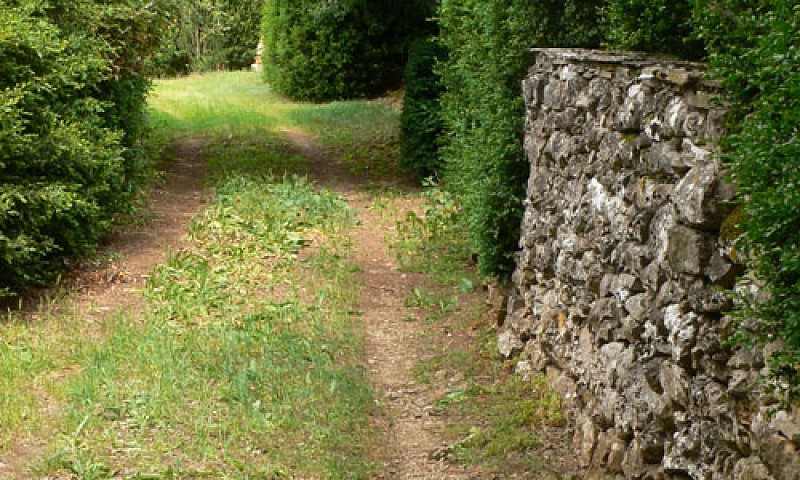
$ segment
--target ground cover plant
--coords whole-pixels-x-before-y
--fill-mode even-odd
[[[425,310],[428,349],[414,367],[416,378],[423,383],[436,382],[438,377],[461,378],[460,382],[451,385],[432,406],[432,414],[446,417],[448,446],[434,453],[439,458],[465,465],[479,465],[492,474],[501,476],[539,471],[541,478],[560,478],[561,461],[548,456],[548,449],[559,450],[566,441],[560,426],[564,423],[560,400],[541,375],[526,379],[512,373],[509,366],[502,363],[497,352],[495,326],[488,321],[492,316],[487,310],[470,252],[469,241],[460,218],[458,203],[453,195],[437,187],[426,190],[420,213],[409,212],[399,221],[393,243],[403,270],[427,273],[433,281],[429,288],[412,291],[405,303]]]
[[[295,475],[316,478],[371,478],[374,466],[367,452],[373,433],[367,419],[374,406],[371,389],[359,364],[363,354],[363,326],[354,306],[354,267],[347,262],[353,214],[338,196],[315,186],[303,175],[312,167],[282,136],[284,131],[324,132],[323,150],[334,152],[351,143],[386,134],[397,125],[397,112],[386,103],[362,102],[321,105],[292,104],[273,94],[255,73],[227,73],[158,82],[151,102],[156,142],[167,154],[186,144],[209,166],[208,181],[215,198],[192,222],[185,248],[171,252],[166,263],[154,267],[143,293],[143,312],[120,312],[99,324],[89,321],[84,310],[71,308],[68,300],[53,300],[31,315],[9,314],[0,327],[0,451],[6,452],[25,441],[39,444],[36,476],[70,475],[79,478],[180,478],[190,476],[221,478],[279,478]]]
[[[149,304],[143,319],[122,317],[106,327],[106,340],[88,352],[88,366],[68,385],[69,416],[76,433],[63,441],[42,468],[76,470],[80,464],[101,465],[106,472],[138,474],[210,475],[216,477],[279,476],[283,474],[365,478],[363,435],[369,430],[363,414],[369,412],[371,395],[361,372],[352,365],[360,356],[357,326],[350,314],[352,271],[340,260],[347,247],[343,233],[350,221],[346,206],[330,192],[318,192],[303,178],[235,175],[217,183],[216,201],[193,222],[190,233],[193,248],[172,253],[167,263],[154,269],[144,294]],[[304,258],[308,271],[299,266],[298,253],[313,241],[317,250]]]

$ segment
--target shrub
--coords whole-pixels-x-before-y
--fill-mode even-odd
[[[115,215],[130,210],[138,182],[148,167],[142,162],[140,145],[144,119],[143,112],[147,82],[143,74],[145,67],[143,60],[155,49],[160,13],[146,9],[135,0],[104,3],[76,0],[52,6],[29,0],[0,0],[0,116],[0,294],[6,295],[19,288],[49,281],[57,271],[63,257],[89,254],[111,225]]]
[[[429,2],[397,2],[389,0],[346,0],[333,2],[321,0],[267,0],[264,9],[264,50],[263,58],[265,77],[275,90],[292,98],[311,101],[364,97],[381,93],[400,84],[408,42],[416,28],[424,23],[424,5]]]
[[[440,98],[444,90],[439,76],[434,69],[435,64],[445,59],[445,49],[432,37],[415,40],[410,46],[409,57],[404,76],[406,92],[401,119],[401,133],[402,143],[401,156],[403,163],[410,167],[421,177],[438,176],[440,164],[439,139],[444,129],[441,115]]]
[[[527,0],[442,0],[438,13],[442,43],[450,56],[439,68],[446,91],[441,100],[445,131],[445,144],[442,149],[446,187],[456,193],[463,204],[465,220],[473,248],[477,254],[479,271],[486,275],[507,275],[513,268],[513,254],[517,249],[524,191],[529,168],[522,151],[524,107],[521,97],[521,81],[531,62],[529,51],[530,47],[548,45],[564,24],[559,20],[565,2],[538,2]]]
[[[714,75],[721,80],[732,108],[729,126],[731,132],[723,144],[732,179],[739,191],[744,211],[739,227],[741,235],[738,247],[747,253],[749,267],[762,284],[762,295],[745,295],[742,316],[748,320],[743,323],[737,339],[749,344],[764,344],[780,340],[783,347],[773,355],[770,363],[772,376],[793,401],[800,400],[800,161],[800,139],[798,135],[800,114],[800,6],[779,0],[762,2],[738,2],[738,9],[711,10],[703,33],[708,33],[714,23],[718,33],[721,20],[730,41],[708,35],[711,53],[710,59]]]
[[[698,2],[694,0],[608,0],[606,5],[601,9],[602,27],[606,40],[606,45],[610,47],[629,50],[639,50],[654,53],[666,54],[686,59],[702,59],[705,55],[703,43],[694,36]]]

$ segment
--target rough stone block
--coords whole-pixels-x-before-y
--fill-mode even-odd
[[[685,410],[689,405],[689,397],[690,379],[686,372],[679,366],[669,362],[663,362],[661,367],[659,379],[665,395],[674,405],[679,406]]]
[[[673,194],[673,201],[682,220],[695,225],[701,225],[710,221],[715,209],[714,195],[716,185],[720,174],[718,166],[711,164],[702,164],[691,168],[688,172],[677,184]]]
[[[734,478],[738,480],[774,480],[774,477],[770,474],[768,469],[758,457],[750,457],[741,459],[737,462],[733,472]]]
[[[700,275],[702,272],[708,258],[710,248],[708,244],[708,239],[700,232],[680,225],[676,225],[665,231],[666,243],[665,259],[673,271],[693,275]]]

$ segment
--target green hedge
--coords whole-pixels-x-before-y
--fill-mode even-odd
[[[417,30],[424,27],[425,7],[430,2],[420,1],[398,2],[391,0],[344,0],[335,2],[324,0],[266,0],[264,11],[264,23],[263,34],[265,50],[262,58],[266,79],[276,91],[295,99],[318,101],[337,99],[365,97],[382,93],[400,85],[408,43]]]
[[[715,76],[721,80],[732,109],[729,125],[730,133],[723,146],[731,177],[739,191],[744,213],[739,229],[742,233],[738,247],[747,254],[749,267],[763,284],[763,295],[744,296],[745,306],[742,315],[746,319],[737,337],[747,344],[765,344],[777,340],[783,341],[783,347],[772,356],[770,363],[772,375],[791,400],[800,402],[800,137],[800,6],[777,0],[762,2],[740,2],[737,9],[711,11],[714,21],[706,23],[706,31],[719,32],[720,28],[729,35],[728,41],[716,41],[711,46],[710,62]]]
[[[434,70],[435,65],[445,59],[446,51],[433,36],[416,40],[410,45],[408,61],[404,75],[405,91],[404,103],[401,119],[401,161],[415,171],[421,178],[438,177],[441,164],[441,157],[439,152],[440,138],[444,130],[440,102],[440,98],[444,91],[439,75]]]
[[[155,50],[163,15],[134,0],[98,3],[76,0],[53,6],[30,0],[0,0],[0,108],[0,296],[10,294],[17,289],[50,281],[62,264],[63,258],[89,254],[110,227],[116,215],[130,211],[138,185],[149,169],[142,152],[142,137],[144,130],[144,104],[147,85],[144,59]]]
[[[705,54],[704,44],[695,35],[697,18],[701,11],[701,3],[696,0],[608,0],[600,12],[601,23],[606,45],[613,48],[665,54],[684,59],[695,60],[704,58]]]
[[[522,150],[524,106],[521,97],[521,82],[531,62],[529,49],[536,46],[595,46],[600,38],[594,15],[599,2],[508,0],[441,0],[438,14],[441,42],[450,55],[440,67],[445,92],[441,100],[445,129],[445,144],[442,150],[446,186],[458,195],[463,204],[465,219],[481,274],[507,276],[513,268],[513,253],[517,251],[524,190],[529,169]]]

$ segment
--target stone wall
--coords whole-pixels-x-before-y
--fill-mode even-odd
[[[574,430],[575,449],[583,470],[602,470],[631,478],[800,479],[800,413],[777,411],[774,397],[755,393],[764,358],[761,351],[735,351],[720,346],[720,338],[732,325],[723,313],[732,306],[723,290],[733,287],[742,270],[735,262],[735,253],[721,233],[734,191],[723,182],[715,145],[722,135],[723,109],[714,105],[715,86],[703,81],[703,65],[661,60],[634,54],[552,49],[536,51],[536,62],[524,84],[527,113],[525,147],[531,166],[519,257],[499,344],[502,355],[517,358],[518,372],[546,372],[564,398]]]

